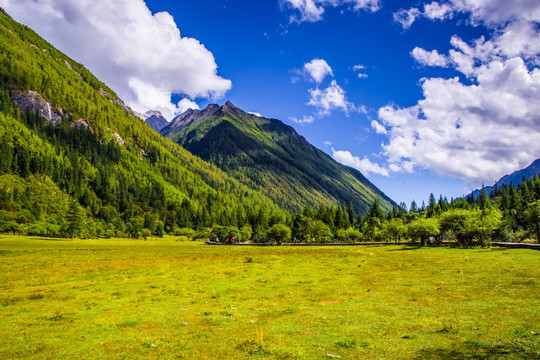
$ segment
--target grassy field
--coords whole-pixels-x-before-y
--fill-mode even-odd
[[[198,242],[177,242],[170,238],[149,241],[116,239],[69,241],[0,235],[0,359],[7,359],[297,359],[399,359],[540,359],[540,252],[531,250],[426,248],[418,249],[401,246],[375,247],[264,247],[209,246]]]

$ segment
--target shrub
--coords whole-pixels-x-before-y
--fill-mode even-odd
[[[0,223],[0,232],[4,233],[8,233],[19,234],[23,231],[21,225],[16,222],[12,220],[13,221],[9,221]]]
[[[290,239],[291,235],[291,230],[290,228],[283,224],[275,224],[268,230],[267,235],[270,241],[274,241],[279,244],[280,244],[285,241]]]

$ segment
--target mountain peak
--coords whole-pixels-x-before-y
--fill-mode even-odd
[[[168,125],[168,122],[164,117],[161,112],[155,110],[151,110],[143,114],[142,117],[156,132],[160,132],[162,128],[163,128]]]
[[[231,101],[227,101],[222,107],[222,108],[229,109],[238,109]]]
[[[161,134],[170,138],[194,154],[205,160],[210,161],[248,186],[260,191],[285,208],[297,211],[307,205],[315,206],[319,203],[343,204],[350,201],[359,212],[366,213],[376,198],[386,209],[390,209],[393,202],[357,171],[339,164],[329,156],[310,144],[291,127],[278,120],[251,115],[228,101],[222,106],[211,104],[206,109],[187,112],[176,118],[173,124],[162,130]]]
[[[223,108],[216,104],[209,104],[204,110],[194,109],[189,109],[177,116],[166,126],[159,132],[166,137],[171,137],[180,132],[188,126],[192,124],[195,124],[207,118],[212,116],[216,113]]]
[[[151,117],[154,116],[159,117],[163,117],[162,113],[160,111],[154,110],[149,110],[143,114],[143,119],[146,120]]]
[[[245,113],[244,111],[234,105],[232,102],[228,101],[221,107],[221,109],[222,111],[228,113],[232,115],[240,115]]]

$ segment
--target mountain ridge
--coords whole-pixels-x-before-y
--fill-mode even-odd
[[[497,181],[496,185],[499,186],[505,184],[509,184],[511,181],[514,185],[518,185],[522,182],[523,176],[527,179],[531,178],[535,175],[540,175],[540,158],[533,161],[528,167],[515,171],[511,174],[507,174]]]
[[[223,106],[211,104],[203,110],[189,110],[175,118],[166,128],[162,129],[161,134],[170,138],[196,155],[216,165],[251,188],[262,192],[287,209],[296,211],[307,205],[316,206],[320,203],[337,205],[351,202],[358,212],[365,214],[376,198],[386,211],[396,204],[377,188],[358,171],[338,163],[327,154],[312,145],[292,127],[277,119],[270,119],[246,112],[227,101]]]
[[[500,186],[512,183],[515,187],[522,183],[523,178],[527,179],[531,179],[534,175],[540,175],[540,158],[535,160],[528,166],[522,169],[517,170],[510,174],[505,175],[498,180],[494,185],[484,187],[489,195],[492,191],[495,186],[500,187]],[[477,189],[472,192],[475,198],[481,193],[481,189]]]
[[[200,122],[203,119],[214,114],[214,113],[220,109],[219,105],[215,104],[210,104],[204,110],[194,109],[189,109],[175,117],[169,124],[159,132],[166,137],[170,137],[175,135],[191,124]]]

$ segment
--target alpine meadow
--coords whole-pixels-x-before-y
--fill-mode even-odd
[[[0,0],[0,359],[540,359],[540,120],[538,108],[540,51],[532,45],[540,38],[540,4],[522,2],[510,11],[501,1],[448,0],[394,4],[381,0],[305,0],[172,2],[167,0],[71,1]],[[417,42],[440,49],[429,51],[413,46]],[[440,36],[451,36],[450,45],[435,41]]]

